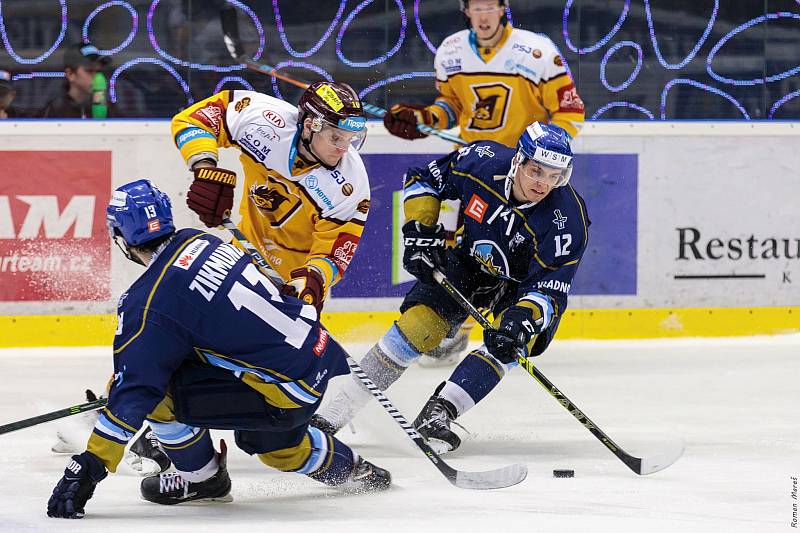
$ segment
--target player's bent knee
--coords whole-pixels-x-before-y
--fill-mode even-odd
[[[418,304],[405,311],[397,321],[397,327],[405,337],[420,354],[437,347],[445,337],[450,327],[442,317],[431,308],[423,304]]]

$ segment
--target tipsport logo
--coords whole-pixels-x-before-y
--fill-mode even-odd
[[[339,120],[338,125],[340,128],[349,131],[358,132],[363,130],[366,126],[366,119],[363,117],[347,117]]]

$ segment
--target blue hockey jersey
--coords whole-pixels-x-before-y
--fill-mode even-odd
[[[490,276],[510,281],[517,291],[516,301],[533,303],[541,310],[549,342],[566,307],[572,281],[587,245],[589,220],[584,201],[571,185],[557,187],[538,203],[520,204],[513,199],[510,181],[507,177],[516,150],[492,141],[477,141],[430,163],[426,168],[411,167],[405,175],[404,196],[406,218],[431,225],[436,221],[441,200],[460,200],[462,222],[454,252],[461,258]]]
[[[166,396],[172,374],[185,361],[189,359],[229,370],[245,383],[260,392],[268,404],[285,409],[306,407],[319,401],[330,378],[349,372],[343,352],[329,348],[335,342],[320,325],[314,308],[296,299],[281,295],[278,290],[257,268],[246,253],[210,234],[185,228],[179,232],[150,264],[144,274],[120,297],[118,307],[118,326],[114,343],[114,373],[107,406],[100,414],[87,449],[102,459],[110,470],[114,471],[123,454],[125,444],[141,426],[144,420]]]

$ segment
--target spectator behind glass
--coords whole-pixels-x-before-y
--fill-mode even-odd
[[[110,63],[110,57],[100,55],[98,49],[89,42],[70,46],[64,52],[63,60],[66,79],[60,94],[48,102],[39,112],[40,118],[75,118],[79,119],[92,118],[93,79],[97,73],[102,71],[102,67]],[[108,117],[114,116],[110,104],[108,108]]]
[[[16,92],[11,82],[11,76],[9,72],[4,70],[0,70],[0,119],[12,118],[16,116],[19,116],[11,106],[12,103],[16,95]]]

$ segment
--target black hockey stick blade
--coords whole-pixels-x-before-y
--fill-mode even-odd
[[[107,403],[107,398],[101,398],[90,402],[73,406],[11,423],[0,426],[0,434],[7,433],[32,426],[85,412],[103,408]]]
[[[230,5],[220,10],[220,17],[225,44],[228,51],[233,58],[239,61],[244,61],[244,50],[240,39],[236,9]]]

